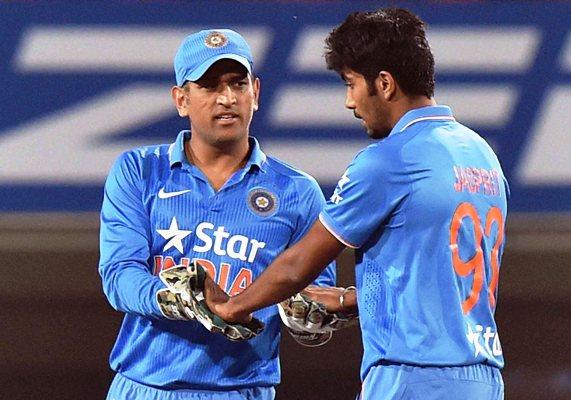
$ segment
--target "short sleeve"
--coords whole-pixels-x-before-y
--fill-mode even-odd
[[[391,213],[406,196],[409,188],[406,172],[397,154],[390,154],[379,145],[372,145],[358,154],[351,163],[339,181],[333,194],[320,215],[320,219],[326,228],[344,244],[353,248],[360,248],[367,240],[383,223]]]

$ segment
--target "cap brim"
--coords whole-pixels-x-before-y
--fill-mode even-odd
[[[216,62],[223,59],[229,59],[237,61],[245,67],[249,73],[252,73],[250,64],[248,60],[244,57],[239,55],[233,54],[219,54],[207,60],[198,67],[189,75],[184,80],[195,81],[201,78],[208,69]]]

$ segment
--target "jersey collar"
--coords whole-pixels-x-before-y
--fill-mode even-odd
[[[248,170],[254,165],[258,167],[262,172],[265,172],[265,168],[264,166],[266,162],[267,157],[262,151],[258,141],[256,138],[250,136],[248,139],[250,148],[252,149],[249,160],[246,164],[245,169]]]
[[[170,167],[177,165],[188,164],[184,150],[184,142],[190,139],[192,133],[188,130],[182,130],[177,136],[175,140],[169,147],[168,151]]]
[[[189,140],[191,136],[191,130],[182,130],[177,136],[175,142],[170,145],[168,150],[169,160],[171,168],[176,165],[189,164],[184,151],[184,145],[185,141]],[[256,138],[252,137],[248,137],[249,145],[252,150],[248,161],[245,166],[245,170],[249,171],[255,164],[261,171],[265,172],[264,164],[266,163],[267,156],[262,151]]]
[[[404,114],[393,128],[388,136],[402,132],[415,123],[423,121],[455,121],[451,108],[444,105],[436,105],[434,106],[427,106],[411,110]]]

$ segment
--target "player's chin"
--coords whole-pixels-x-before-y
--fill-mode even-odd
[[[373,128],[369,127],[365,124],[365,128],[368,136],[372,139],[382,139],[386,137],[390,134],[390,130],[384,129]]]
[[[243,139],[248,136],[248,131],[241,126],[228,127],[227,126],[223,127],[216,127],[216,142],[221,143],[229,143],[239,141]]]
[[[237,134],[245,130],[244,123],[241,118],[233,118],[231,119],[219,120],[215,119],[213,123],[213,129],[214,129],[220,132],[225,132],[225,134],[233,134],[233,133]]]

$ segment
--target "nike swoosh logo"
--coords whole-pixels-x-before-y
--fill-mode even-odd
[[[166,199],[180,195],[192,191],[189,189],[180,191],[170,192],[165,192],[163,187],[162,187],[158,193],[158,197],[161,199]]]

